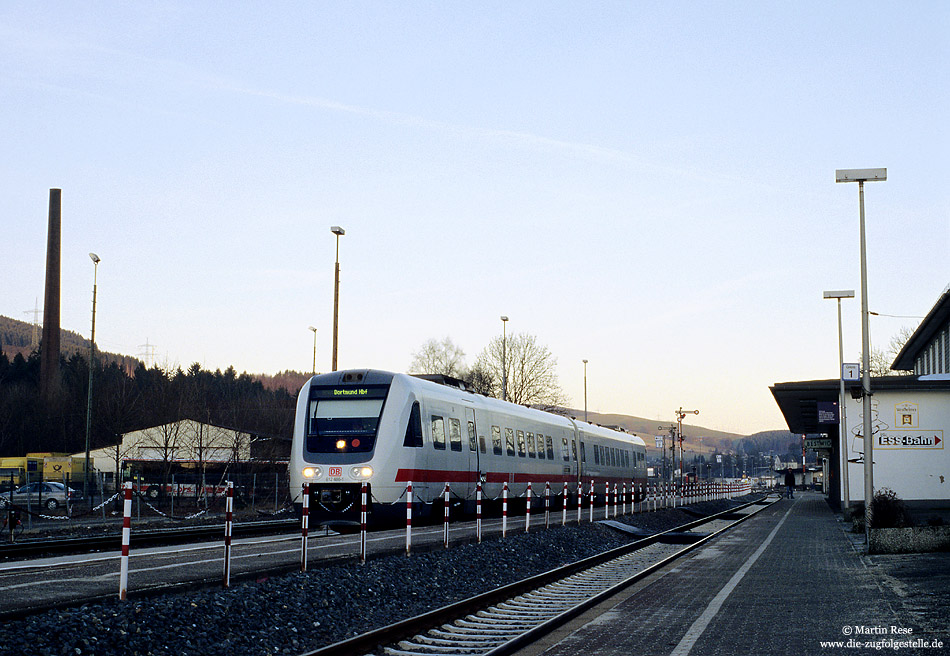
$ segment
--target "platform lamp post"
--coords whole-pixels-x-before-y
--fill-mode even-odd
[[[94,265],[94,280],[92,302],[92,313],[90,347],[89,373],[87,397],[87,409],[85,443],[85,454],[83,478],[83,499],[89,499],[88,492],[90,461],[90,448],[92,415],[93,381],[95,358],[95,329],[97,286],[97,270],[100,259],[95,253],[88,253]]]
[[[871,408],[869,316],[868,302],[864,196],[864,183],[868,181],[886,181],[886,167],[872,169],[852,169],[836,170],[836,183],[859,182],[859,215],[861,283],[862,357],[863,435],[864,443],[864,478],[865,534],[868,545],[872,520],[873,482],[873,444]]]
[[[313,333],[314,340],[313,343],[313,358],[312,375],[315,375],[316,352],[317,348],[317,328],[313,326],[308,327]]]
[[[502,400],[507,401],[507,371],[506,354],[507,350],[506,343],[506,325],[509,318],[503,314],[500,318],[503,323],[503,342],[502,365],[503,370],[502,375]]]
[[[334,300],[333,332],[332,347],[332,371],[337,371],[338,327],[339,289],[340,279],[339,250],[339,237],[345,234],[344,229],[339,226],[331,226],[331,232],[336,235],[336,250],[335,273]]]
[[[584,420],[586,424],[588,421],[587,391],[587,368],[588,360],[583,358],[584,370]]]
[[[837,303],[839,356],[839,446],[841,466],[842,501],[842,511],[848,511],[850,504],[849,478],[848,467],[847,438],[846,401],[844,379],[842,316],[841,303],[842,298],[854,298],[855,294],[854,290],[841,290],[837,291],[824,291],[822,296],[826,299],[836,299]]]

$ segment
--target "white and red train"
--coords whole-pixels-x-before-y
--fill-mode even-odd
[[[302,387],[298,398],[290,465],[291,489],[299,509],[303,483],[310,483],[309,513],[313,525],[358,525],[361,511],[360,489],[365,481],[369,490],[371,523],[387,523],[405,516],[406,484],[413,483],[414,516],[442,513],[442,495],[446,482],[451,486],[452,504],[465,513],[475,513],[476,482],[482,481],[484,499],[500,500],[506,482],[512,502],[524,497],[530,482],[535,496],[543,494],[545,483],[551,484],[552,510],[561,508],[564,483],[568,483],[570,508],[576,507],[576,492],[580,486],[586,496],[593,481],[598,506],[603,504],[606,487],[640,488],[646,481],[645,443],[636,436],[466,391],[459,386],[420,377],[374,370],[348,370],[314,376]]]

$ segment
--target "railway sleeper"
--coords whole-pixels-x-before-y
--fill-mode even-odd
[[[454,645],[444,646],[420,644],[412,641],[402,641],[398,643],[398,647],[407,653],[418,654],[477,654],[484,653],[485,650],[483,646],[475,647],[467,647],[459,645]]]

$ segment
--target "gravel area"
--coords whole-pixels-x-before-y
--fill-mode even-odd
[[[27,654],[57,656],[103,655],[194,656],[202,655],[267,656],[301,653],[409,617],[628,543],[630,537],[603,526],[584,523],[486,541],[481,544],[464,544],[433,552],[377,557],[363,565],[353,562],[315,568],[307,572],[240,583],[227,590],[207,589],[121,602],[117,600],[44,613],[0,625],[0,654]],[[623,521],[650,530],[666,530],[696,518],[677,509],[629,516]],[[707,502],[691,508],[713,513],[739,504],[739,500]]]

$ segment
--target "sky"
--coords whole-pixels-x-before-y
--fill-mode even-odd
[[[507,332],[533,334],[557,359],[560,384],[577,409],[584,404],[584,358],[589,410],[673,421],[677,407],[701,411],[691,423],[742,434],[787,428],[768,388],[776,382],[835,378],[838,370],[837,314],[823,290],[855,289],[860,297],[843,302],[845,361],[857,362],[861,347],[858,185],[835,183],[835,169],[887,167],[887,182],[866,183],[868,287],[872,348],[884,350],[902,326],[914,328],[950,282],[950,171],[948,167],[950,4],[943,2],[411,2],[142,2],[133,3],[4,2],[0,7],[0,222],[7,240],[1,261],[0,314],[28,321],[43,303],[49,188],[62,188],[62,327],[89,335],[94,268],[87,252],[98,253],[96,335],[99,349],[144,357],[150,344],[157,364],[266,373],[311,370],[315,327],[318,372],[330,369],[336,224],[340,226],[339,367],[404,371],[425,340],[449,337],[472,363],[509,317]]]

